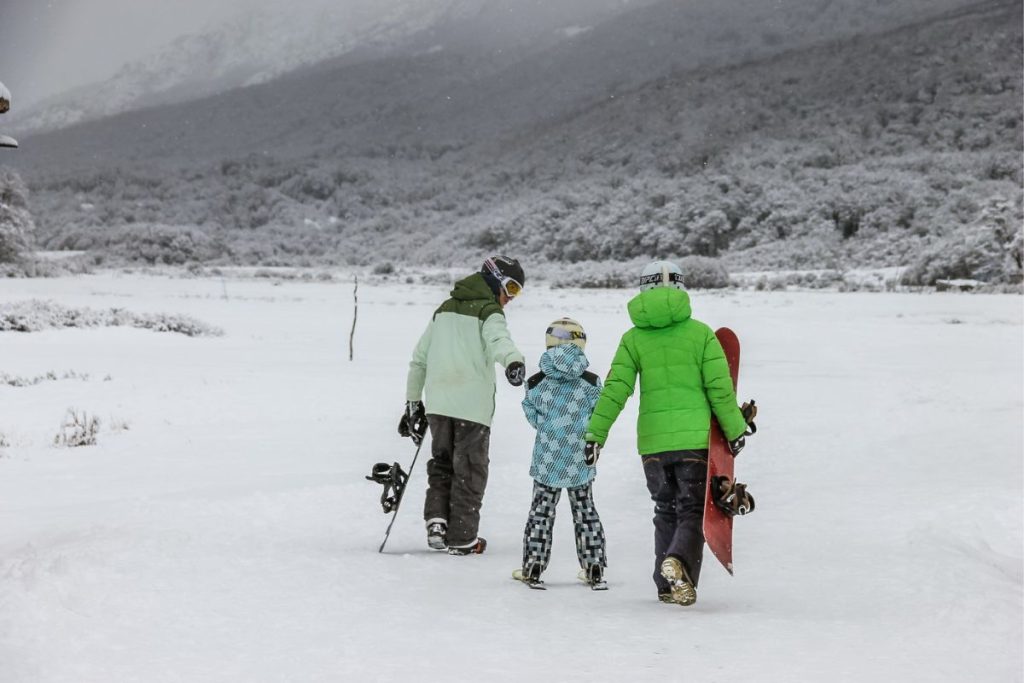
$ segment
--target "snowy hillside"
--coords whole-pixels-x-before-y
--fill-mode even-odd
[[[612,93],[599,87],[562,100],[545,94],[565,82],[564,95],[600,72],[604,46],[635,46],[635,54],[666,55],[673,43],[647,45],[633,23],[654,15],[664,37],[673,25],[691,31],[696,27],[655,13],[662,5],[642,8],[572,38],[575,47],[560,45],[527,63],[544,77],[525,81],[526,63],[506,65],[500,57],[471,57],[446,50],[348,65],[325,65],[265,84],[186,105],[153,109],[33,138],[14,159],[32,188],[40,245],[53,249],[94,249],[106,257],[174,263],[378,263],[384,261],[451,263],[461,256],[498,248],[558,262],[696,255],[723,259],[731,269],[905,267],[910,284],[930,284],[942,277],[970,277],[998,283],[1020,282],[1022,201],[1021,8],[1017,2],[987,2],[882,32],[803,48],[776,45],[782,53],[736,64],[675,69],[645,80],[634,74]]]
[[[386,554],[376,552],[387,518],[379,511],[379,487],[363,479],[375,461],[411,461],[412,446],[395,434],[410,349],[448,284],[361,283],[354,363],[347,360],[352,284],[107,275],[80,278],[8,281],[0,289],[0,306],[29,298],[55,299],[67,306],[189,315],[224,330],[222,337],[195,337],[122,328],[0,332],[4,374],[45,380],[27,387],[0,383],[0,677],[4,683],[75,681],[574,681],[1020,681],[1022,660],[1022,475],[1022,315],[1019,298],[997,296],[693,292],[695,315],[714,326],[731,325],[744,343],[739,394],[758,399],[760,428],[736,464],[758,502],[755,513],[736,522],[736,576],[730,577],[708,557],[694,607],[659,604],[651,580],[651,506],[635,450],[635,397],[615,427],[598,466],[594,495],[608,534],[610,591],[593,593],[578,583],[568,509],[560,508],[546,592],[529,591],[509,578],[520,559],[522,532],[530,496],[529,462],[533,435],[520,410],[521,390],[500,385],[482,530],[491,545],[482,557],[454,558],[427,551],[421,520],[425,461],[422,453]],[[531,288],[507,309],[511,331],[534,366],[548,321],[569,313],[585,324],[592,369],[603,375],[626,325],[626,293]],[[100,417],[98,445],[68,449],[50,445],[69,406]]]
[[[382,131],[350,126],[351,115],[370,104],[390,115],[388,143],[433,141],[459,145],[563,114],[672,72],[742,63],[805,47],[880,32],[978,3],[974,0],[909,0],[865,6],[858,0],[783,0],[770,5],[752,0],[677,2],[673,0],[621,2],[617,0],[558,0],[539,11],[526,0],[435,0],[398,5],[388,20],[355,22],[347,15],[252,15],[211,33],[188,37],[144,63],[128,65],[115,80],[78,93],[88,104],[56,104],[52,114],[22,111],[17,122],[30,127],[96,119],[143,105],[196,99],[293,70],[296,66],[321,62],[314,73],[302,70],[257,90],[245,89],[235,94],[75,129],[72,134],[43,137],[33,145],[44,160],[71,159],[81,155],[114,161],[142,153],[205,158],[249,152],[254,138],[264,144],[265,130],[288,131],[286,139],[275,138],[271,152],[310,154],[310,146],[369,139],[381,144]],[[407,90],[401,80],[406,71],[422,71],[420,87]],[[438,52],[448,53],[442,73],[430,71]],[[223,136],[238,125],[242,114],[247,136]],[[349,86],[365,94],[359,98],[340,96]],[[356,48],[362,48],[349,59],[328,59]],[[170,150],[163,142],[169,137],[178,141]],[[253,98],[267,105],[253,111]]]
[[[145,59],[125,65],[108,80],[53,97],[13,116],[13,126],[24,133],[55,129],[160,104],[191,101],[228,90],[266,82],[304,66],[348,56],[348,64],[388,55],[464,47],[478,40],[477,48],[493,51],[538,41],[543,47],[557,41],[555,30],[574,20],[599,21],[628,4],[622,0],[556,0],[539,12],[525,3],[494,0],[417,0],[382,4],[373,0],[348,0],[344,2],[308,2],[297,6],[259,7],[209,31],[182,36]]]

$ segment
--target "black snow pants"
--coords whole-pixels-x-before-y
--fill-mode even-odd
[[[436,520],[447,523],[447,543],[451,547],[472,545],[477,539],[481,508],[488,477],[490,427],[481,424],[440,415],[427,414],[427,418],[431,433],[431,458],[427,464],[428,484],[424,509],[424,518],[428,525]]]
[[[671,555],[680,559],[695,586],[699,579],[703,553],[704,538],[702,529],[707,471],[707,450],[681,450],[642,456],[647,485],[654,503],[655,551],[655,567],[653,575],[659,593],[669,592],[670,588],[666,580],[661,576],[660,567],[666,556]]]

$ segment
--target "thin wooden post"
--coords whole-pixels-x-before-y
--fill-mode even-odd
[[[354,275],[354,285],[353,296],[354,302],[353,321],[349,341],[349,360],[352,361],[354,356],[354,335],[356,327],[358,308],[358,298],[357,294],[358,290],[358,275]]]

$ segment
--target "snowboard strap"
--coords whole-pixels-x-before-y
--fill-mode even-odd
[[[396,461],[394,464],[380,463],[375,464],[366,479],[384,486],[380,501],[385,514],[394,510],[400,502],[409,476]]]
[[[743,404],[741,408],[741,412],[747,424],[747,429],[744,435],[747,436],[754,434],[757,430],[754,420],[757,415],[757,408],[755,399],[751,399],[750,401]]]
[[[713,503],[718,508],[731,517],[737,515],[747,515],[755,509],[755,503],[753,497],[746,491],[746,485],[725,476],[713,477],[712,484]]]

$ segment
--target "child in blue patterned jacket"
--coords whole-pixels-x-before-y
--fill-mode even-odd
[[[563,488],[567,490],[574,522],[578,558],[581,566],[580,578],[595,589],[607,588],[603,575],[606,564],[604,531],[593,501],[592,483],[597,470],[584,459],[585,428],[601,392],[600,378],[586,371],[589,363],[584,353],[586,336],[582,326],[572,319],[564,318],[551,323],[546,332],[546,350],[539,361],[540,371],[528,380],[526,396],[522,404],[527,419],[537,431],[530,472],[534,480],[532,504],[524,532],[523,566],[512,575],[535,588],[544,587],[540,578],[550,559],[553,527],[557,504]]]

